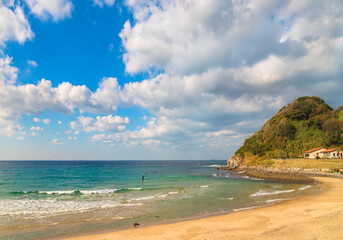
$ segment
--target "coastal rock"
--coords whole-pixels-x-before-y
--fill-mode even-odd
[[[227,169],[230,170],[234,170],[238,168],[243,162],[243,158],[239,156],[235,155],[231,157],[227,162]]]

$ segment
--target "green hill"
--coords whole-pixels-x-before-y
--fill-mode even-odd
[[[301,97],[284,107],[269,120],[264,125],[260,130],[256,132],[244,142],[243,146],[236,151],[234,158],[238,158],[248,165],[258,165],[271,158],[287,158],[302,157],[304,151],[318,147],[335,148],[343,149],[343,106],[339,107],[338,109],[334,110],[319,97]]]

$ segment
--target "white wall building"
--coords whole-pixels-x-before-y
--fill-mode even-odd
[[[343,151],[340,151],[336,149],[317,148],[306,151],[304,154],[304,158],[312,159],[321,158],[326,159],[343,158]]]
[[[327,149],[320,147],[318,148],[312,149],[305,152],[304,154],[304,158],[315,159],[319,157],[318,154],[322,151]]]
[[[324,149],[326,150],[322,150],[318,155],[320,158],[324,158],[329,159],[330,157],[330,159],[334,158],[338,158],[341,156],[339,156],[340,154],[338,150],[336,149]]]

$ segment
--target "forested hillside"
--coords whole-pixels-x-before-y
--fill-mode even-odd
[[[264,125],[261,129],[245,140],[243,146],[236,151],[235,155],[252,163],[256,163],[263,160],[273,158],[278,158],[301,157],[304,151],[317,147],[336,148],[343,149],[343,106],[339,107],[338,109],[334,110],[319,97],[301,97],[284,107],[269,120]]]

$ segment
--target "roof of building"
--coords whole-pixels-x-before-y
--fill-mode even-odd
[[[327,150],[325,148],[321,147],[318,148],[313,149],[306,151],[305,152],[305,153],[309,153],[323,149]]]
[[[320,152],[321,153],[325,153],[330,152],[337,151],[337,149],[326,149]]]

